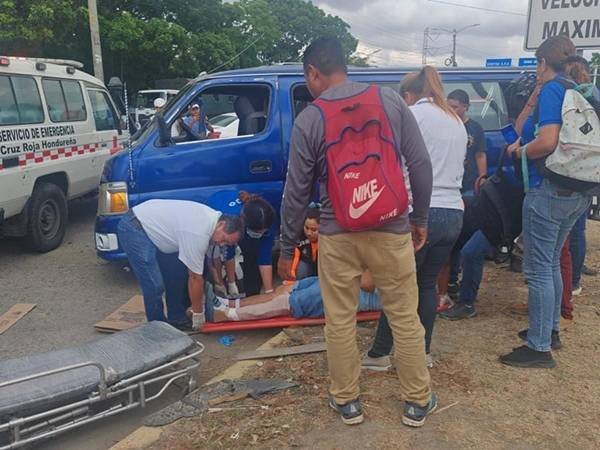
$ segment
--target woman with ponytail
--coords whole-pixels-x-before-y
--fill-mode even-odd
[[[430,349],[437,305],[436,280],[438,275],[449,256],[462,227],[463,205],[461,194],[462,181],[467,143],[467,135],[462,120],[447,103],[439,74],[432,66],[424,66],[421,71],[407,74],[400,84],[400,92],[416,119],[430,156],[433,170],[433,185],[429,215],[427,243],[416,253],[417,277],[419,292],[418,314],[425,329],[425,343],[428,366],[432,365]],[[363,360],[363,368],[380,368],[387,365],[392,345],[392,334],[386,317],[382,314],[373,346]]]

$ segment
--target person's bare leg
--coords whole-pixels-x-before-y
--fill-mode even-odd
[[[226,293],[224,281],[222,275],[222,263],[220,257],[215,257],[217,258],[213,258],[213,264],[210,265],[210,269],[214,282],[214,287],[216,292],[222,295]]]
[[[240,307],[244,307],[258,304],[267,303],[273,300],[276,296],[284,294],[290,294],[293,289],[293,285],[281,285],[276,288],[273,292],[266,294],[260,294],[240,299]],[[229,305],[234,308],[235,305],[235,300],[230,300]]]
[[[215,309],[214,314],[214,322],[233,321],[256,320],[280,316],[288,315],[290,312],[289,300],[290,294],[286,292],[281,291],[277,293],[264,294],[250,297],[244,301],[244,304],[238,308],[233,308]]]

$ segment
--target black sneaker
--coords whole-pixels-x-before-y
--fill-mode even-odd
[[[190,332],[194,331],[192,327],[192,322],[189,318],[184,320],[175,322],[168,322],[170,325],[176,328],[181,331],[186,332]]]
[[[330,396],[329,399],[329,406],[338,413],[339,413],[344,424],[349,425],[354,425],[362,423],[364,419],[362,408],[361,404],[359,399],[356,399],[346,403],[347,404],[340,405],[336,403],[334,398]]]
[[[453,321],[475,317],[477,313],[473,305],[468,305],[464,303],[458,303],[445,311],[440,313],[440,316],[445,319]]]
[[[561,349],[562,345],[559,334],[559,332],[555,330],[553,330],[551,336],[551,349],[553,350],[557,350]],[[526,329],[519,332],[518,335],[522,340],[527,341],[527,336],[528,330]]]
[[[405,403],[404,412],[402,418],[402,423],[411,427],[422,427],[425,422],[426,416],[432,413],[436,410],[438,403],[438,399],[436,394],[432,392],[430,402],[425,406],[421,406],[408,402]]]
[[[459,289],[459,284],[457,283],[449,283],[447,289],[447,293],[449,297],[453,300],[457,300],[458,299]]]
[[[532,349],[527,346],[516,347],[511,353],[499,357],[499,361],[504,364],[516,367],[525,368],[554,368],[556,365],[551,352],[539,352]]]

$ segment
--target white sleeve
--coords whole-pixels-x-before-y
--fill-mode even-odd
[[[204,262],[206,253],[209,243],[209,238],[203,238],[203,236],[193,233],[182,231],[179,236],[179,260],[183,262],[189,270],[202,276],[204,268]]]

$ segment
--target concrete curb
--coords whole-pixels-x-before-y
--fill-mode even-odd
[[[161,427],[152,427],[142,426],[110,448],[110,450],[142,450],[159,440],[163,432],[169,429],[173,424],[171,424]],[[212,384],[225,379],[233,379],[242,378],[243,374],[256,364],[257,360],[246,360],[237,362],[218,375],[209,380],[205,385]],[[266,350],[274,348],[278,345],[282,344],[288,338],[285,333],[281,332],[257,348],[257,350]]]

